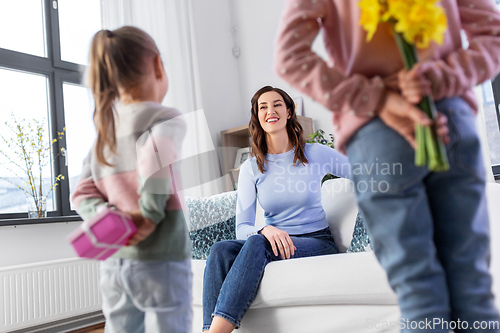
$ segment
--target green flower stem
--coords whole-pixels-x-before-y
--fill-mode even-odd
[[[426,164],[426,151],[424,127],[422,126],[416,126],[415,135],[417,144],[417,148],[415,151],[415,164],[418,166],[425,166]]]
[[[417,148],[415,151],[415,165],[420,166],[428,166],[429,170],[434,172],[445,171],[449,169],[449,165],[444,144],[442,140],[438,135],[434,126],[426,127],[416,124],[415,133],[417,144]],[[418,62],[418,56],[415,47],[407,42],[401,34],[394,31],[393,29],[395,40],[403,60],[406,69],[409,70]],[[431,120],[437,120],[437,110],[432,96],[428,95],[423,97],[418,106]]]

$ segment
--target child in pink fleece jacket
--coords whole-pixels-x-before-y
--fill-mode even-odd
[[[191,245],[184,215],[181,206],[181,198],[175,189],[176,163],[187,125],[180,118],[180,111],[160,105],[168,89],[168,81],[158,48],[152,38],[146,32],[134,27],[126,26],[112,31],[102,30],[96,33],[91,44],[88,80],[95,102],[94,121],[97,133],[97,139],[83,164],[83,170],[72,198],[79,214],[86,220],[92,218],[102,206],[110,205],[131,215],[139,230],[126,245],[100,264],[100,286],[103,310],[106,320],[105,331],[109,333],[136,332],[191,332],[192,311],[191,306]]]
[[[360,12],[357,0],[287,0],[275,50],[275,71],[288,83],[332,111],[337,149],[346,152],[352,165],[402,165],[401,169],[393,168],[394,172],[369,172],[377,168],[353,168],[352,174],[359,206],[374,243],[375,254],[387,273],[390,284],[398,296],[402,318],[400,325],[403,332],[414,331],[419,324],[434,320],[441,323],[431,327],[433,331],[448,332],[446,323],[462,323],[459,328],[476,332],[499,332],[499,318],[491,291],[492,280],[488,271],[489,257],[489,232],[484,187],[484,168],[474,121],[477,107],[472,88],[497,74],[500,69],[500,14],[491,0],[443,0],[438,3],[447,12],[448,28],[442,45],[433,44],[427,49],[419,51],[420,64],[409,72],[403,70],[404,66],[388,24],[381,24],[370,42],[366,42],[366,33],[359,24]],[[414,126],[416,122],[426,126],[432,123],[414,105],[423,94],[431,91],[441,115],[439,134],[445,139],[451,170],[436,174],[414,164]],[[328,64],[311,50],[312,43],[321,29],[329,59]],[[463,28],[469,40],[469,49],[463,49],[460,32]],[[485,329],[474,325],[476,321],[493,322]]]

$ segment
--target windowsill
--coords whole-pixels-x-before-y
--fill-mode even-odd
[[[79,215],[73,215],[71,216],[61,216],[42,218],[30,218],[32,219],[27,218],[9,219],[0,220],[0,227],[5,226],[30,225],[34,224],[38,225],[40,224],[59,223],[66,222],[83,221]]]

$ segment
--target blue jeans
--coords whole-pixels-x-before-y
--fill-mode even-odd
[[[100,282],[103,312],[106,318],[105,333],[111,333],[168,332],[191,333],[192,319],[192,282],[191,259],[180,261],[142,261],[123,259],[110,258],[100,263]]]
[[[347,151],[352,167],[352,176],[356,189],[358,204],[373,242],[376,256],[387,273],[389,282],[398,297],[402,317],[400,324],[403,332],[448,332],[445,325],[415,327],[418,323],[433,321],[456,321],[463,323],[455,332],[499,332],[499,330],[482,330],[473,328],[474,321],[498,321],[499,317],[491,290],[492,280],[488,270],[490,253],[489,224],[485,196],[485,174],[479,141],[475,128],[475,116],[471,108],[461,98],[450,98],[436,102],[438,110],[448,116],[451,142],[446,146],[451,169],[447,172],[435,173],[414,165],[414,151],[403,138],[377,118],[365,125],[352,137],[347,146]]]
[[[243,316],[250,307],[256,296],[266,265],[272,261],[281,260],[281,256],[275,256],[268,240],[261,234],[250,236],[247,240],[231,240],[218,242],[213,245],[206,263],[203,288],[203,330],[209,330],[214,315],[224,318],[239,328]],[[332,254],[336,254],[338,250],[331,235],[330,230],[327,228],[316,232],[302,235],[290,236],[296,248],[292,258],[296,258]]]

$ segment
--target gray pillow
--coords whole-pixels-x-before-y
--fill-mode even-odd
[[[361,216],[358,212],[351,242],[346,252],[348,253],[357,252],[368,252],[373,250],[373,247],[371,239],[365,227],[363,220]]]
[[[190,228],[190,236],[192,243],[192,259],[204,260],[207,259],[211,246],[218,241],[236,239],[235,228],[236,203],[237,195],[237,191],[233,191],[207,197],[186,197],[186,203],[189,210]]]
[[[192,259],[201,260],[206,260],[210,252],[210,249],[212,245],[219,241],[236,239],[235,228],[235,216],[225,221],[200,229],[190,232],[190,236],[192,243]]]
[[[190,226],[188,230],[192,231],[204,228],[213,224],[216,224],[227,220],[236,215],[236,207],[237,191],[232,191],[230,192],[226,192],[208,197],[186,197],[186,204],[189,211]]]

